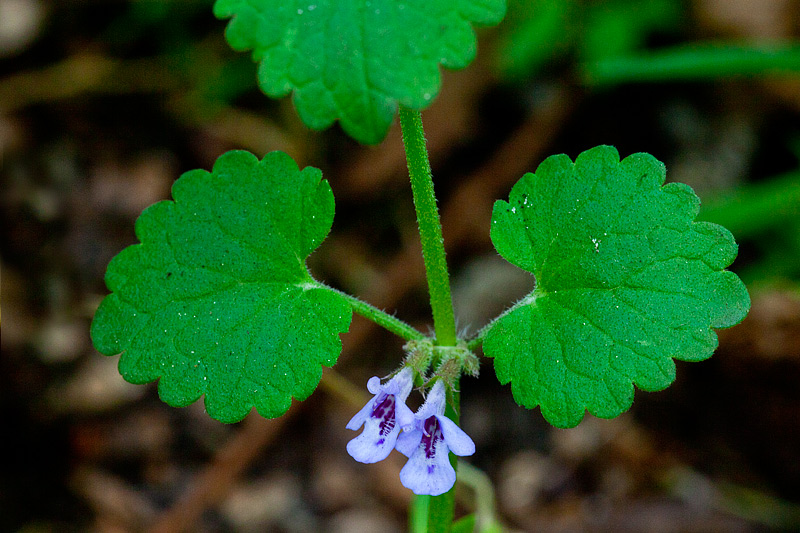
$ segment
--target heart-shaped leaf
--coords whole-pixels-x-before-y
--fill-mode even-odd
[[[158,379],[161,398],[172,406],[184,406],[204,395],[208,414],[226,423],[240,420],[255,406],[264,417],[280,416],[290,407],[292,397],[302,400],[311,394],[321,379],[321,365],[333,366],[341,350],[340,333],[348,330],[352,314],[347,300],[313,280],[305,265],[306,258],[319,246],[331,228],[335,205],[330,187],[316,168],[307,167],[301,171],[289,156],[276,151],[259,160],[248,152],[234,151],[219,157],[211,173],[201,170],[186,172],[173,186],[174,201],[162,201],[146,209],[135,224],[140,244],[129,246],[111,261],[105,279],[112,293],[103,300],[95,316],[90,333],[97,350],[108,355],[121,353],[120,372],[131,383],[145,383]]]
[[[472,61],[476,52],[476,38],[470,23],[485,25],[497,24],[505,14],[505,0],[217,0],[213,11],[218,18],[232,18],[226,30],[226,37],[232,48],[238,51],[252,50],[252,58],[259,63],[258,78],[262,90],[272,98],[281,98],[294,91],[294,103],[303,122],[313,129],[324,129],[338,119],[346,132],[362,143],[375,144],[384,138],[399,103],[416,110],[426,108],[439,91],[440,81],[439,64],[451,68],[463,68]]]
[[[545,419],[557,427],[573,427],[583,418],[585,409],[597,417],[612,418],[631,407],[635,386],[650,391],[663,389],[675,380],[674,360],[698,361],[709,357],[718,345],[714,328],[726,328],[741,322],[749,308],[749,296],[743,283],[734,273],[724,270],[736,257],[737,247],[730,233],[720,225],[693,221],[699,209],[699,200],[687,184],[665,183],[665,166],[648,154],[635,154],[620,162],[616,149],[604,145],[581,153],[574,163],[565,155],[547,158],[534,173],[526,174],[511,191],[509,202],[497,201],[493,210],[491,237],[498,252],[510,262],[536,275],[536,289],[491,325],[484,337],[484,352],[493,358],[500,383],[510,383],[517,403],[530,408],[540,406]]]

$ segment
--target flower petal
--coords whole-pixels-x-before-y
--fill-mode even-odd
[[[380,423],[379,419],[369,417],[365,422],[364,427],[364,431],[358,436],[347,443],[347,452],[356,460],[363,463],[374,463],[383,460],[390,454],[396,443],[399,432],[399,426],[395,426],[390,433],[384,436],[380,435]]]
[[[413,412],[402,400],[395,403],[395,417],[398,425],[403,429],[411,428],[415,423],[415,417]]]
[[[379,377],[375,376],[368,380],[367,389],[375,395],[347,424],[347,429],[356,430],[364,426],[362,433],[347,444],[347,451],[356,460],[365,463],[373,463],[386,458],[395,446],[402,425],[412,425],[415,417],[404,403],[413,386],[413,371],[406,366],[383,386]]]
[[[368,380],[367,384],[367,388],[370,393],[377,395],[381,391],[383,387],[381,385],[379,376],[374,376]]]
[[[424,421],[431,416],[440,415],[444,414],[446,400],[445,389],[443,381],[438,380],[428,394],[423,404],[418,410],[416,414],[417,418]]]
[[[413,454],[419,447],[423,434],[421,430],[417,429],[411,429],[413,430],[405,431],[398,436],[396,443],[396,449],[407,457],[411,457]]]
[[[449,461],[447,446],[442,441],[432,457],[428,459],[420,446],[400,472],[401,483],[418,495],[427,495],[436,496],[444,493],[451,489],[455,482],[456,476],[455,471]]]
[[[438,421],[445,441],[448,447],[455,455],[462,456],[468,456],[475,453],[475,445],[471,438],[454,422],[448,418],[443,416],[435,416]]]
[[[384,392],[395,395],[400,398],[403,402],[407,399],[413,387],[413,372],[410,367],[405,367],[383,386]]]
[[[367,402],[363,408],[353,416],[346,426],[346,428],[352,430],[356,430],[360,428],[369,417],[374,404],[374,397],[372,401]]]

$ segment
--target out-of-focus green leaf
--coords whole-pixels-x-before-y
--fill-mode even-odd
[[[643,47],[651,33],[658,31],[668,31],[677,26],[681,15],[682,3],[676,0],[510,0],[507,21],[501,29],[497,60],[498,69],[505,79],[516,81],[528,78],[541,70],[547,63],[560,59],[572,53],[579,62],[584,63],[631,53]]]

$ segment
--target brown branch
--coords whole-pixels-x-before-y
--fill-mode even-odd
[[[446,243],[451,250],[470,241],[483,245],[489,242],[491,209],[496,199],[506,194],[512,185],[525,173],[534,170],[533,165],[541,159],[544,152],[575,107],[579,97],[567,90],[561,90],[541,108],[537,108],[509,137],[483,166],[467,178],[445,205],[442,216],[443,231]]]
[[[126,62],[97,55],[81,54],[70,57],[59,63],[36,70],[23,72],[9,76],[0,80],[0,112],[10,113],[35,103],[56,101],[90,93],[111,93],[160,92],[174,90],[180,87],[180,81],[168,72],[159,58],[147,59]]]
[[[250,150],[259,155],[278,149],[286,152],[297,160],[301,160],[308,149],[302,142],[292,138],[286,131],[258,114],[217,103],[209,106],[195,94],[188,92],[188,81],[168,68],[168,57],[158,56],[133,60],[121,60],[95,54],[72,55],[60,62],[38,69],[21,72],[0,79],[0,113],[11,114],[34,104],[51,103],[78,97],[105,94],[164,93],[165,108],[188,126],[201,128],[230,145]]]
[[[213,460],[192,480],[190,487],[174,505],[157,517],[153,526],[149,531],[156,533],[176,533],[192,530],[204,511],[220,503],[230,491],[236,481],[269,443],[273,442],[289,420],[300,410],[295,405],[289,412],[277,419],[267,420],[254,412],[245,419],[239,432],[224,445],[216,454]]]

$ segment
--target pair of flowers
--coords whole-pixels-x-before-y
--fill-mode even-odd
[[[347,451],[356,460],[363,463],[373,463],[385,459],[394,448],[410,458],[400,473],[401,483],[416,494],[436,496],[447,492],[455,483],[456,474],[449,460],[449,452],[462,456],[472,455],[476,448],[470,437],[451,420],[444,416],[446,401],[446,390],[442,380],[437,380],[422,405],[415,414],[406,406],[405,402],[413,387],[413,371],[407,366],[382,386],[378,377],[372,377],[367,384],[368,390],[375,396],[346,424],[348,429],[357,430],[363,425],[364,431],[348,443]]]

